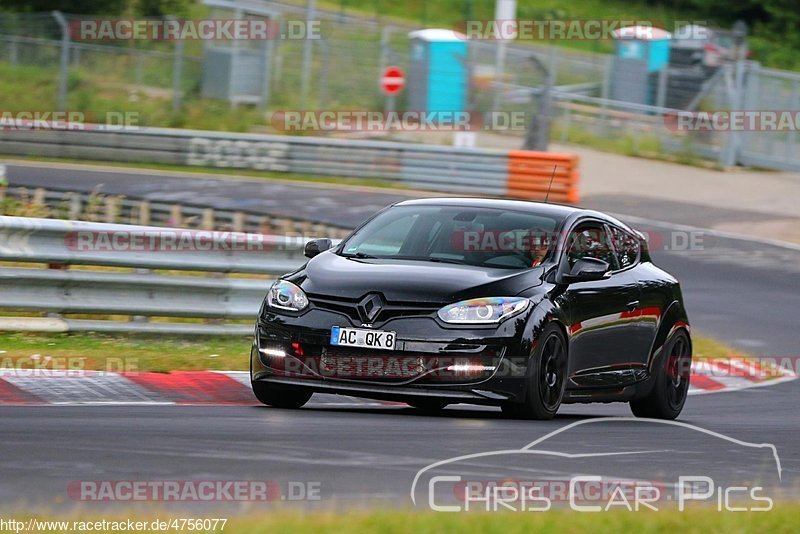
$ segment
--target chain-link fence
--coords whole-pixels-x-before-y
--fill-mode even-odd
[[[84,42],[64,39],[64,32],[53,14],[4,14],[0,16],[0,85],[4,93],[17,96],[5,101],[4,108],[90,110],[137,110],[143,113],[145,124],[214,129],[271,131],[267,112],[293,110],[385,110],[389,104],[379,85],[381,73],[387,65],[396,65],[410,72],[413,41],[408,36],[415,26],[318,12],[322,38],[308,41],[276,39],[266,43],[225,44],[196,41],[160,41]],[[640,104],[609,99],[614,81],[614,56],[533,42],[505,44],[504,68],[498,68],[498,42],[470,41],[467,59],[468,89],[467,109],[476,112],[528,112],[534,117],[549,109],[551,140],[588,144],[634,154],[710,158],[727,165],[742,163],[789,170],[800,164],[800,151],[796,131],[752,132],[679,131],[668,127],[668,117],[678,109],[773,109],[800,110],[800,75],[759,68],[750,62],[738,76],[733,65],[726,65],[710,77],[681,69],[668,69],[650,78],[652,102]],[[211,82],[226,80],[229,73],[211,61],[212,51],[241,54],[265,54],[245,69],[254,98],[207,99]],[[270,15],[283,24],[306,19],[307,13],[299,6],[288,6]],[[400,111],[408,107],[407,91],[390,104]],[[524,130],[510,129],[496,133],[518,137],[514,142],[522,145]],[[68,23],[80,19],[74,15],[63,15]],[[545,90],[553,104],[543,106]]]

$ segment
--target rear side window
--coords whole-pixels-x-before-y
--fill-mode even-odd
[[[639,260],[641,244],[637,237],[630,233],[617,227],[610,226],[611,235],[620,269],[624,269],[631,266],[635,265]]]

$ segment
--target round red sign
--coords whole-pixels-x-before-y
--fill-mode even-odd
[[[405,79],[403,70],[401,68],[394,66],[390,66],[385,69],[380,81],[380,85],[383,92],[389,95],[393,95],[399,93],[405,87]]]

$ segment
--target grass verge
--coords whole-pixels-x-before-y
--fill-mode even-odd
[[[675,511],[641,512],[615,511],[606,513],[579,513],[561,509],[542,513],[515,514],[511,513],[446,513],[395,511],[363,511],[310,513],[278,511],[267,511],[257,516],[234,517],[226,522],[224,532],[232,534],[245,533],[251,534],[360,533],[397,534],[411,532],[422,534],[435,533],[448,533],[527,534],[531,532],[561,534],[591,532],[595,534],[632,532],[665,533],[679,532],[694,533],[722,532],[739,534],[769,532],[774,533],[795,532],[796,519],[800,513],[800,507],[795,504],[783,504],[766,513],[721,513],[705,507],[699,507],[680,512]],[[45,521],[63,521],[63,525],[51,524],[47,532],[64,533],[84,532],[77,522],[112,521],[126,521],[130,518],[152,524],[152,520],[170,521],[172,514],[148,515],[133,514],[127,515],[90,516],[85,513],[59,517],[45,517],[38,514],[24,514],[13,513],[17,520],[27,521],[32,517]],[[137,532],[155,532],[154,528],[146,528]],[[158,532],[179,532],[175,528]]]
[[[171,337],[147,335],[113,335],[89,333],[34,333],[0,332],[0,368],[29,368],[42,367],[59,369],[120,370],[166,372],[177,370],[247,370],[250,345],[250,338],[232,336],[224,337]],[[736,356],[747,357],[744,353],[711,338],[693,335],[695,359],[703,359]]]

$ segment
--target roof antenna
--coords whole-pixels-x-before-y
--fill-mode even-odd
[[[545,203],[548,203],[549,195],[552,187],[553,181],[556,173],[557,167],[557,163],[554,167],[549,184],[545,199],[544,200]]]

